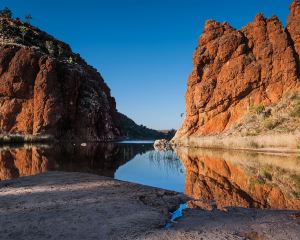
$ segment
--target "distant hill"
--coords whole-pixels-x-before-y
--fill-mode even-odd
[[[174,136],[176,131],[174,130],[165,130],[161,131],[150,129],[145,126],[136,124],[133,120],[121,113],[117,113],[117,116],[116,116],[119,128],[121,129],[121,135],[129,139],[146,139],[150,140],[161,139],[172,139]]]

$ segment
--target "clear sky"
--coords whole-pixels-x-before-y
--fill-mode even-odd
[[[227,21],[234,27],[239,28],[252,21],[257,12],[261,12],[268,16],[277,15],[285,25],[290,0],[153,0],[52,0],[48,1],[40,0],[0,0],[0,7],[8,6],[14,13],[14,17],[22,17],[29,13],[33,16],[32,24],[70,44],[73,50],[78,53],[90,64],[97,68],[102,75],[112,91],[112,95],[116,98],[118,110],[139,123],[155,129],[167,129],[180,127],[182,120],[180,114],[184,112],[184,100],[187,78],[192,68],[192,55],[197,45],[197,40],[203,29],[203,25],[207,19],[215,19],[221,22]]]

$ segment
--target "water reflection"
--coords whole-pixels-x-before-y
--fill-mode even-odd
[[[300,161],[298,157],[287,155],[285,156],[233,151],[223,151],[181,148],[176,150],[185,167],[186,171],[185,193],[190,196],[201,201],[196,201],[190,202],[190,207],[197,206],[208,208],[213,203],[219,208],[231,206],[262,208],[285,209],[300,209]]]
[[[130,161],[117,169],[115,176],[116,179],[128,181],[132,182],[175,191],[180,192],[184,192],[185,172],[183,166],[181,162],[176,155],[174,151],[159,152],[152,150],[144,154],[136,156]]]
[[[88,144],[87,146],[75,145],[71,144],[50,146],[42,145],[29,145],[13,147],[4,147],[0,148],[0,180],[5,180],[25,176],[33,175],[48,171],[61,171],[84,172],[93,173],[114,178],[115,171],[119,166],[124,164],[139,154],[143,154],[152,149],[152,144],[109,144]]]
[[[185,173],[181,162],[173,151],[165,152],[156,152],[153,148],[153,142],[120,142],[122,143],[88,144],[83,146],[80,144],[69,144],[49,146],[45,145],[38,145],[12,146],[0,148],[0,180],[6,180],[23,176],[27,176],[34,175],[48,171],[59,171],[82,172],[92,173],[104,176],[113,177],[117,179],[175,191],[184,192]]]
[[[221,209],[228,206],[236,206],[250,208],[300,209],[300,162],[299,157],[290,155],[285,156],[235,151],[224,151],[197,149],[179,148],[175,151],[158,152],[153,149],[152,143],[128,143],[90,144],[84,146],[71,144],[51,146],[42,145],[38,146],[30,146],[0,147],[0,181],[23,176],[33,175],[47,171],[58,171],[89,172],[122,180],[183,192],[195,200],[188,203],[188,207],[198,207],[209,209],[215,206]]]

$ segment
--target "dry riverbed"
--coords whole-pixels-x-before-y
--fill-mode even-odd
[[[300,231],[300,212],[290,211],[269,211],[233,208],[226,211],[214,210],[210,212],[197,209],[188,209],[182,218],[171,228],[167,230],[162,228],[170,217],[169,211],[173,210],[181,203],[188,199],[182,195],[177,193],[115,180],[90,174],[78,173],[50,172],[44,174],[0,182],[0,240],[10,239],[14,240],[55,239],[74,240],[91,239],[194,239],[299,239]]]

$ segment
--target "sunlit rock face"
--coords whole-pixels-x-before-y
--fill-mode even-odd
[[[147,150],[147,146],[133,145],[99,144],[89,144],[86,146],[67,144],[69,145],[55,146],[30,146],[11,148],[0,148],[0,181],[25,176],[34,175],[48,171],[53,171],[88,172],[110,177],[114,177],[114,174],[117,168],[133,158],[135,155],[143,153]],[[149,146],[149,150],[153,146]]]
[[[293,41],[296,54],[296,59],[298,56],[298,63],[299,65],[300,46],[300,28],[299,24],[300,18],[300,1],[298,0],[294,0],[290,7],[290,14],[287,21],[287,31],[290,36],[292,41]],[[300,70],[298,64],[298,74]]]
[[[196,200],[190,203],[190,207],[196,207],[207,208],[204,203],[215,206],[221,209],[225,207],[232,206],[256,208],[289,209],[300,209],[300,173],[299,160],[295,157],[272,156],[257,154],[253,154],[238,152],[226,152],[179,148],[176,152],[183,162],[186,172],[185,194],[190,196],[199,201],[198,205]],[[285,166],[281,165],[284,160]]]
[[[193,57],[193,71],[189,77],[186,95],[186,116],[182,127],[177,133],[176,138],[191,136],[202,136],[222,133],[231,127],[244,116],[250,106],[261,104],[267,105],[278,102],[285,94],[296,92],[299,88],[299,82],[300,18],[300,0],[295,0],[290,7],[291,11],[288,20],[287,28],[283,27],[277,17],[266,19],[263,15],[259,14],[255,17],[253,22],[240,30],[235,29],[227,23],[221,23],[211,20],[206,22],[203,34],[199,37],[198,46]]]

